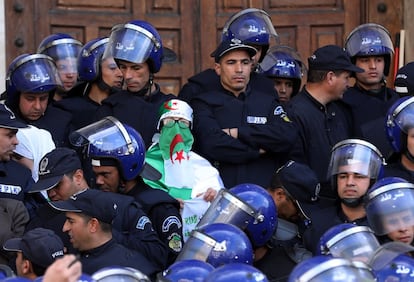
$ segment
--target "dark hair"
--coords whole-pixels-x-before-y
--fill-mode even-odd
[[[97,220],[99,221],[101,228],[104,233],[112,233],[112,225],[109,223],[104,222],[98,219]],[[85,223],[89,222],[93,217],[83,213],[79,213],[79,214],[83,219]]]
[[[315,70],[309,69],[307,75],[307,82],[320,82],[324,80],[329,72],[331,71],[334,72],[335,75],[338,76],[344,72],[346,71],[344,70]]]
[[[22,258],[25,260],[31,261],[30,262],[32,266],[33,271],[37,276],[41,276],[45,274],[46,268],[39,265],[35,262],[26,257],[22,251]]]

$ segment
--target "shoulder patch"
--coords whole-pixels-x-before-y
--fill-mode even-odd
[[[150,219],[146,216],[141,216],[138,220],[138,221],[136,225],[136,229],[144,230],[145,229],[145,225],[149,223],[151,224],[151,223]]]
[[[176,224],[178,228],[181,228],[182,226],[182,224],[180,220],[177,216],[168,216],[163,222],[162,227],[162,231],[163,233],[167,233],[172,225]]]

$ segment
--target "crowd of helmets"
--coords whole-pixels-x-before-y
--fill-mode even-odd
[[[307,201],[317,206],[318,190],[311,195],[312,201],[300,199],[315,187],[307,187],[297,193],[288,189],[287,193],[300,214],[299,219],[290,221],[282,216],[283,208],[278,205],[267,188],[251,183],[245,183],[219,190],[214,199],[189,235],[175,261],[157,274],[156,281],[357,281],[414,281],[414,205],[414,183],[397,175],[384,176],[383,171],[387,161],[392,162],[398,154],[405,156],[410,175],[414,170],[414,157],[408,148],[413,137],[414,119],[414,92],[413,63],[407,63],[395,76],[395,90],[398,94],[389,108],[384,109],[383,128],[393,153],[383,152],[366,140],[348,139],[333,145],[328,171],[334,188],[337,184],[336,176],[350,172],[357,176],[368,176],[370,181],[368,190],[362,197],[341,199],[341,203],[348,208],[364,207],[366,224],[356,224],[351,220],[345,220],[323,231],[318,242],[311,242],[316,250],[305,251],[310,256],[292,259],[294,264],[288,277],[273,280],[255,262],[256,250],[278,244],[286,237],[301,239],[305,229],[311,228],[312,222],[303,209]],[[24,122],[48,131],[55,143],[43,150],[49,151],[56,147],[76,147],[85,149],[85,134],[87,151],[94,151],[90,138],[99,138],[99,151],[106,147],[119,149],[118,144],[124,144],[128,134],[134,137],[135,146],[110,153],[121,155],[132,152],[140,166],[123,171],[125,180],[134,178],[141,172],[145,162],[145,143],[151,142],[151,136],[139,135],[126,123],[120,126],[116,116],[96,121],[93,116],[102,101],[119,91],[131,91],[148,100],[155,85],[154,74],[160,71],[163,62],[175,59],[175,53],[162,45],[162,40],[156,29],[148,22],[136,20],[114,26],[108,37],[97,38],[83,44],[69,35],[61,33],[48,36],[41,42],[36,53],[20,55],[13,60],[8,69],[5,92],[2,97],[5,105]],[[274,83],[281,104],[288,105],[290,100],[301,91],[308,70],[295,48],[269,43],[278,36],[266,11],[251,8],[241,11],[232,16],[224,26],[222,41],[238,39],[244,44],[263,48],[254,71],[271,79]],[[388,31],[383,27],[372,23],[358,26],[347,38],[345,49],[355,64],[355,57],[385,57],[384,79],[389,73],[393,51],[393,46]],[[138,269],[108,265],[99,271],[62,281],[152,281]],[[121,61],[148,64],[149,74],[144,86],[134,90],[134,85],[127,85],[117,64]],[[76,103],[95,85],[106,95],[91,103],[92,107],[79,109]],[[102,79],[102,62],[107,58],[119,74],[111,86]],[[0,281],[30,281],[23,277],[17,277],[13,265],[0,265]],[[59,113],[65,100],[72,106],[74,118],[67,123],[73,128],[65,128],[66,116]],[[38,104],[32,110],[22,107],[21,93],[29,93],[27,100]],[[368,51],[360,49],[365,32],[373,37]],[[386,236],[404,228],[413,230],[397,239]],[[44,142],[40,135],[31,137],[31,142]],[[295,178],[305,177],[305,170],[297,170]],[[33,180],[37,180],[42,171],[33,171]],[[80,84],[83,92],[74,96],[74,91]],[[121,166],[128,166],[129,159],[120,159]],[[48,281],[46,274],[33,281]],[[160,126],[159,122],[150,133],[155,133]],[[115,126],[122,134],[112,134]],[[251,28],[244,32],[239,31],[246,25]],[[344,171],[343,166],[351,166],[351,171]],[[188,118],[186,112],[178,114]],[[41,166],[38,160],[34,167]],[[69,135],[73,131],[81,134]]]

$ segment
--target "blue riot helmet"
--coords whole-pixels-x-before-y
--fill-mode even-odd
[[[35,93],[45,93],[54,91],[57,87],[62,85],[54,62],[52,58],[46,55],[40,54],[22,54],[14,59],[9,66],[6,79],[7,104],[14,110],[18,109],[18,104],[20,93],[24,92]]]
[[[354,282],[367,281],[375,281],[375,277],[371,271],[366,271],[367,267],[362,271],[361,266],[362,262],[356,262],[343,258],[334,258],[330,256],[315,256],[297,264],[292,271],[289,277],[289,282],[323,282],[328,281],[345,282],[356,281]]]
[[[223,189],[219,191],[218,195],[200,220],[198,226],[214,223],[225,223],[232,224],[245,231],[254,247],[259,247],[264,245],[269,241],[277,226],[277,209],[273,199],[265,189],[257,185],[247,183],[240,184],[228,190]]]
[[[77,73],[77,68],[76,64],[77,58],[82,47],[82,43],[71,36],[67,34],[61,33],[57,33],[48,36],[42,40],[37,49],[37,53],[44,54],[50,56],[56,62],[58,69],[59,73]],[[59,64],[59,60],[66,60],[65,64]]]
[[[120,24],[113,27],[110,36],[108,45],[104,53],[104,58],[109,57],[114,57],[115,60],[122,60],[134,63],[143,63],[147,62],[151,73],[157,73],[161,68],[163,56],[163,47],[160,35],[156,29],[148,22],[139,20],[134,20],[124,24]]]
[[[306,72],[306,66],[302,61],[298,53],[293,49],[287,46],[272,46],[267,52],[263,60],[260,64],[260,72],[270,78],[282,78],[291,79],[293,82],[293,95],[297,94],[301,88],[302,78]]]
[[[334,257],[341,257],[352,260],[357,260],[365,262],[368,262],[371,256],[380,245],[373,231],[368,226],[360,226],[349,223],[343,223],[332,227],[325,232],[320,238],[319,243],[319,254],[324,255],[330,255]]]
[[[371,179],[371,186],[382,173],[385,160],[380,151],[372,144],[366,141],[358,139],[347,139],[337,143],[332,149],[330,161],[328,168],[328,176],[331,180],[333,189],[334,188],[337,194],[337,175],[343,173],[354,173],[368,177]],[[357,198],[348,198],[340,199],[342,203],[348,206],[353,207],[360,205],[363,201],[363,197],[359,197]]]
[[[94,81],[99,78],[101,70],[101,63],[103,54],[107,45],[109,41],[109,37],[100,38],[94,39],[86,43],[82,48],[78,57],[77,68],[78,66],[79,79],[83,81],[90,82]]]
[[[345,44],[345,48],[351,59],[355,64],[356,57],[379,56],[384,56],[385,62],[384,75],[388,77],[391,62],[391,58],[394,53],[394,49],[391,37],[389,31],[381,25],[373,23],[367,23],[358,26],[349,34],[346,40]]]
[[[387,113],[385,125],[386,133],[389,142],[394,152],[398,153],[402,153],[406,155],[408,159],[414,161],[414,157],[408,152],[407,147],[407,135],[409,130],[414,127],[414,97],[407,96],[398,99],[389,109]]]
[[[252,282],[268,282],[266,275],[256,268],[250,265],[245,264],[241,263],[231,263],[218,267],[210,273],[204,281],[207,282],[231,282],[235,281]]]
[[[115,266],[113,267],[106,267],[99,270],[92,274],[93,281],[100,282],[122,281],[125,282],[150,282],[151,280],[144,274],[140,271],[134,268],[128,267],[123,267]]]
[[[193,230],[185,244],[176,261],[195,259],[210,263],[214,268],[232,262],[238,262],[248,264],[253,264],[253,249],[248,237],[243,231],[234,225],[222,223],[212,223]]]
[[[0,264],[0,280],[8,277],[14,277],[15,275],[13,271],[8,265],[4,264]]]
[[[414,281],[414,258],[407,255],[401,254],[389,262],[387,265],[380,269],[374,271],[378,281],[391,281],[395,282],[402,281],[400,282],[407,281]]]
[[[171,265],[165,270],[157,275],[157,282],[169,282],[192,281],[205,281],[206,277],[215,269],[211,264],[200,260],[190,259],[186,260],[177,261]]]
[[[96,122],[77,130],[70,134],[69,139],[72,145],[76,147],[82,147],[87,146],[87,155],[91,160],[93,166],[117,166],[123,179],[127,181],[135,178],[139,175],[148,179],[154,180],[158,180],[160,176],[159,172],[149,165],[145,163],[145,153],[146,149],[141,136],[136,130],[129,126],[120,122],[119,120],[111,116],[108,116]]]
[[[366,198],[365,208],[369,225],[375,233],[376,235],[381,236],[400,229],[414,226],[414,185],[406,180],[398,177],[386,177],[377,181],[368,191]]]
[[[32,282],[32,280],[24,277],[16,276],[11,276],[13,277],[8,277],[4,279],[0,280],[2,282]]]
[[[268,13],[260,9],[252,8],[248,8],[237,13],[228,19],[223,28],[221,41],[229,41],[234,38],[241,40],[243,44],[251,45],[262,46],[261,58],[258,60],[261,62],[270,46],[272,39],[278,40],[278,35],[275,29]]]

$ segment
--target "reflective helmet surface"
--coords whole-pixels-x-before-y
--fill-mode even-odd
[[[341,257],[352,260],[360,260],[366,263],[374,252],[380,245],[373,231],[368,226],[360,226],[349,223],[344,223],[332,227],[325,232],[320,238],[319,243],[319,251],[321,255],[330,255],[334,257]]]
[[[414,226],[414,184],[413,184],[402,178],[396,177],[385,177],[374,183],[367,193],[365,207],[369,225],[377,235],[385,235],[393,231],[399,230],[400,228]]]
[[[110,35],[109,42],[104,54],[104,58],[109,57],[114,57],[114,59],[122,60],[133,63],[143,63],[148,62],[151,73],[157,73],[161,68],[163,56],[163,47],[160,35],[153,25],[145,21],[138,20],[134,20],[124,24],[120,24],[113,27]]]
[[[232,194],[241,199],[255,210],[255,218],[249,222],[245,229],[245,231],[252,243],[253,247],[257,247],[264,246],[271,238],[277,227],[277,208],[271,195],[262,187],[255,184],[245,183],[237,185],[229,190]]]
[[[266,53],[272,40],[278,40],[278,35],[275,29],[268,13],[260,9],[253,8],[249,8],[240,11],[232,16],[225,24],[223,28],[221,41],[229,41],[234,38],[241,40],[243,44],[252,45],[257,45],[262,46],[262,56],[259,61],[262,60]]]
[[[157,276],[157,281],[162,282],[166,282],[195,281],[205,281],[205,278],[215,269],[212,265],[206,262],[199,260],[191,259],[193,260],[184,260],[178,261],[169,266],[167,269]]]
[[[398,256],[391,261],[385,266],[380,269],[375,270],[375,274],[378,281],[391,281],[395,282],[399,281],[403,282],[404,281],[414,281],[414,258],[403,254]]]
[[[398,153],[402,153],[406,150],[406,146],[407,142],[406,140],[408,131],[414,127],[414,97],[407,96],[399,99],[390,107],[387,113],[385,125],[386,133],[389,142],[393,150]]]
[[[267,282],[268,280],[266,276],[259,270],[253,266],[241,263],[230,263],[219,267],[212,271],[204,281],[207,282],[232,282],[236,281],[253,282]]]
[[[128,267],[106,267],[99,270],[92,274],[92,278],[97,282],[110,282],[114,281],[133,282],[150,282],[151,280],[144,274],[140,271],[134,268]]]
[[[93,277],[87,274],[83,273],[82,273],[80,277],[75,281],[80,282],[98,282],[92,278]],[[37,278],[32,281],[34,282],[42,282],[44,277],[42,276],[38,276]]]
[[[59,86],[61,86],[61,82],[58,75],[56,67],[53,60],[48,56],[41,54],[22,54],[14,59],[9,66],[6,81],[7,99],[17,99],[17,97],[21,92],[38,93],[46,93],[54,90]]]
[[[44,54],[50,56],[55,62],[69,58],[73,58],[75,63],[80,51],[82,47],[82,43],[71,36],[67,34],[61,33],[57,33],[48,36],[42,40],[37,49],[37,53]],[[64,73],[77,73],[77,69],[76,65],[65,65],[65,68],[59,68],[59,72]]]
[[[328,177],[331,177],[340,173],[349,172],[357,173],[368,177],[372,179],[377,179],[381,172],[385,161],[380,151],[372,144],[366,141],[358,139],[347,139],[337,143],[332,150],[330,162],[328,169]]]
[[[192,259],[196,259],[210,263],[214,268],[228,263],[237,262],[248,264],[253,264],[253,249],[248,237],[242,230],[237,227],[230,224],[220,223],[212,223],[193,230],[185,244],[176,261]]]
[[[328,256],[315,256],[303,261],[296,265],[289,276],[289,282],[321,282],[330,281],[345,282],[374,281],[372,274],[360,271],[359,262],[356,263],[347,259],[341,258],[335,258]]]
[[[109,38],[106,37],[94,39],[86,43],[82,48],[78,57],[77,65],[78,69],[79,79],[83,81],[91,82],[96,80],[101,70],[100,64],[101,64],[103,54],[107,45]]]
[[[4,264],[0,264],[0,279],[3,279],[9,277],[14,277],[14,273],[13,271],[8,265]]]
[[[348,36],[345,43],[345,48],[348,53],[353,60],[355,60],[355,57],[378,56],[384,55],[385,60],[384,76],[387,76],[389,72],[391,56],[394,54],[394,49],[391,37],[387,29],[380,25],[372,23],[366,23],[368,24],[363,24],[355,28]]]
[[[265,75],[270,78],[284,78],[293,80],[293,94],[295,94],[299,91],[301,84],[303,75],[306,73],[306,68],[299,55],[295,50],[287,46],[274,46],[269,49],[260,65],[259,71]]]
[[[112,116],[108,116],[96,122],[75,131],[69,137],[71,144],[78,147],[88,146],[87,151],[87,156],[91,158],[93,162],[98,162],[102,159],[112,159],[117,161],[123,178],[128,181],[133,179],[141,173],[145,163],[145,146],[141,136],[135,129],[121,122]]]

